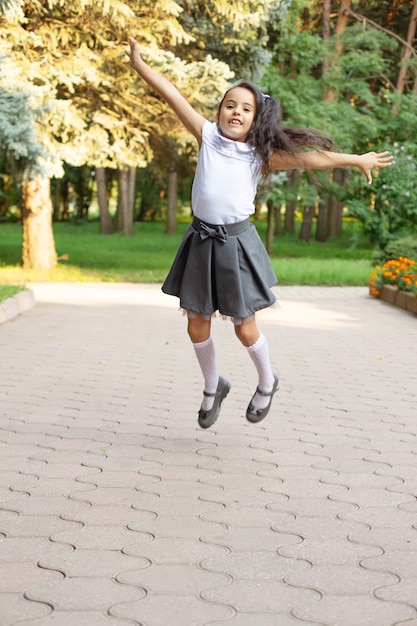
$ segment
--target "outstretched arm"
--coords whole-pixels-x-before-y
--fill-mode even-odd
[[[313,150],[312,151],[290,154],[282,152],[274,152],[270,160],[270,167],[274,170],[302,169],[321,170],[333,168],[356,167],[362,171],[370,185],[372,182],[371,172],[373,168],[384,168],[391,165],[393,158],[388,151],[379,153],[373,152],[359,155],[353,154],[345,154],[325,151]]]
[[[128,37],[129,47],[125,52],[129,58],[127,64],[131,66],[144,81],[163,98],[172,109],[183,124],[196,138],[201,145],[202,131],[206,119],[194,110],[194,109],[173,84],[150,67],[143,59],[140,53],[138,44],[133,37]]]

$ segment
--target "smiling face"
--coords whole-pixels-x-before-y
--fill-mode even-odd
[[[248,89],[244,87],[235,87],[227,92],[221,104],[217,117],[217,121],[221,134],[225,137],[229,139],[242,142],[246,141],[256,114],[256,102],[254,94]]]

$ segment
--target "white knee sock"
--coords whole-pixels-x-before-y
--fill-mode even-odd
[[[219,379],[216,363],[215,347],[211,336],[207,340],[199,343],[192,343],[204,378],[204,390],[208,393],[214,393],[216,392]],[[210,396],[204,396],[201,408],[206,411],[212,408],[214,401],[214,397]]]
[[[247,347],[250,356],[256,367],[259,378],[258,387],[263,391],[268,392],[272,390],[274,382],[274,375],[270,363],[268,342],[262,332],[256,343],[251,346]],[[268,405],[270,398],[266,396],[256,393],[252,402],[256,408],[263,409]]]

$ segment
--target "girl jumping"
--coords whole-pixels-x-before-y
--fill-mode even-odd
[[[254,211],[254,201],[259,182],[272,171],[296,169],[318,170],[354,166],[362,171],[368,182],[372,182],[371,169],[390,166],[392,159],[388,152],[371,152],[361,155],[332,152],[332,141],[317,131],[295,128],[283,128],[280,124],[280,108],[278,102],[249,83],[243,82],[227,91],[220,103],[215,122],[210,122],[195,110],[172,83],[148,66],[141,56],[138,45],[133,37],[129,37],[128,63],[146,83],[165,100],[185,127],[198,140],[199,154],[192,190],[193,220],[185,234],[171,269],[162,287],[163,292],[179,297],[181,308],[187,312],[188,330],[204,380],[203,400],[198,415],[198,423],[203,429],[212,426],[218,417],[222,403],[232,385],[217,372],[215,349],[211,334],[211,318],[216,311],[232,319],[237,337],[246,348],[257,370],[258,386],[247,407],[246,418],[255,423],[265,418],[270,409],[273,396],[278,388],[278,376],[272,371],[267,340],[257,327],[255,313],[274,304],[276,299],[271,288],[277,281],[264,246],[249,217]]]

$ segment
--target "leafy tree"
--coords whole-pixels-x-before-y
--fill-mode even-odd
[[[194,59],[203,60],[207,54],[222,61],[228,65],[234,74],[235,78],[257,80],[269,61],[269,54],[267,50],[268,38],[268,25],[271,19],[276,20],[279,12],[287,2],[270,0],[238,2],[211,2],[203,3],[197,0],[179,0],[179,4],[183,10],[179,18],[180,22],[186,31],[192,35],[194,39],[185,49],[177,51],[179,55],[189,60]]]
[[[24,267],[49,268],[58,262],[52,231],[52,205],[50,195],[49,178],[44,175],[53,165],[48,153],[39,138],[38,119],[47,114],[47,108],[44,103],[45,94],[41,88],[24,84],[17,78],[13,64],[3,57],[0,61],[0,107],[2,114],[0,121],[0,143],[21,190],[23,215],[23,238],[22,259]],[[38,245],[33,245],[34,236]]]
[[[415,135],[415,53],[404,61],[407,70],[401,103],[395,102],[398,68],[411,29],[413,0],[365,0],[317,3],[304,0],[241,0],[237,2],[184,0],[155,3],[151,0],[121,2],[114,0],[76,0],[68,4],[58,0],[0,0],[0,10],[7,11],[0,19],[0,54],[7,57],[16,85],[7,85],[8,93],[30,94],[24,103],[33,122],[33,138],[46,155],[44,177],[56,176],[61,164],[95,167],[102,206],[107,203],[107,169],[118,171],[120,228],[129,233],[132,217],[132,195],[137,167],[158,170],[159,184],[180,173],[186,177],[196,155],[194,144],[162,101],[123,64],[123,46],[129,32],[141,40],[145,59],[169,77],[203,114],[213,115],[223,91],[231,80],[242,77],[255,79],[271,55],[272,61],[262,81],[265,89],[281,99],[286,123],[318,127],[332,134],[342,150],[365,150],[389,147],[388,139],[412,143]],[[354,176],[342,181],[325,180],[319,193],[321,205],[333,193],[342,204],[357,184]],[[26,164],[23,152],[14,162],[22,181]],[[103,209],[103,230],[111,227],[111,215]],[[12,128],[9,124],[2,150],[10,143]],[[26,211],[23,219],[27,226],[34,212]],[[346,23],[340,28],[342,7]],[[299,184],[307,184],[303,175],[298,177]],[[392,115],[394,105],[399,107],[396,117]],[[30,133],[22,139],[29,143]],[[40,247],[30,240],[28,246]],[[32,196],[21,193],[27,201]]]
[[[412,2],[357,2],[346,0],[337,3],[341,13],[330,13],[329,33],[323,38],[322,21],[326,16],[322,11],[323,5],[329,11],[335,3],[311,3],[304,0],[293,0],[285,18],[275,24],[270,34],[270,40],[273,47],[273,58],[263,77],[265,88],[281,100],[285,123],[319,128],[332,136],[340,150],[360,152],[389,149],[396,137],[413,134],[416,119],[410,120],[410,94],[404,98],[396,120],[391,113],[396,96],[397,69],[412,10]],[[324,233],[319,227],[316,234],[323,240],[332,233],[331,222],[332,215],[328,210],[328,202],[332,195],[342,208],[350,197],[351,190],[365,189],[365,183],[356,172],[334,172],[327,180],[321,177],[320,206],[318,227],[324,215]],[[302,175],[298,180],[298,185],[305,181]],[[376,23],[377,17],[382,24]]]
[[[367,188],[353,186],[347,204],[351,214],[359,218],[363,225],[365,233],[369,235],[370,239],[380,250],[384,250],[394,239],[411,233],[416,234],[417,230],[417,146],[415,142],[406,142],[402,143],[394,142],[393,151],[395,158],[393,167],[381,171],[375,178],[371,187]]]
[[[187,141],[177,131],[163,104],[154,94],[150,94],[122,63],[122,43],[126,37],[126,30],[139,33],[149,60],[163,71],[169,68],[179,87],[186,86],[189,97],[196,99],[194,91],[200,84],[199,97],[203,97],[203,106],[209,108],[218,90],[223,87],[229,70],[225,65],[210,57],[204,61],[187,64],[172,53],[160,50],[157,45],[174,46],[178,41],[186,42],[191,40],[177,20],[180,9],[176,3],[130,2],[76,1],[69,4],[54,0],[37,2],[22,2],[24,20],[15,12],[12,19],[9,12],[1,19],[0,47],[3,52],[11,55],[12,61],[30,90],[33,85],[44,98],[42,115],[36,119],[39,142],[50,155],[50,163],[59,166],[62,161],[77,166],[87,163],[98,168],[108,167],[126,169],[146,165],[153,156],[152,136],[158,133],[175,138],[180,150],[187,149]],[[41,244],[35,239],[26,236],[23,244],[41,252]],[[41,206],[34,194],[22,193],[23,200]],[[35,211],[23,211],[24,227],[29,225]],[[36,264],[36,254],[29,254],[27,263]],[[33,193],[40,193],[41,188],[32,186]],[[46,190],[50,180],[41,187]]]
[[[10,20],[15,20],[23,17],[23,13],[22,8],[23,0],[0,0],[0,14]]]

